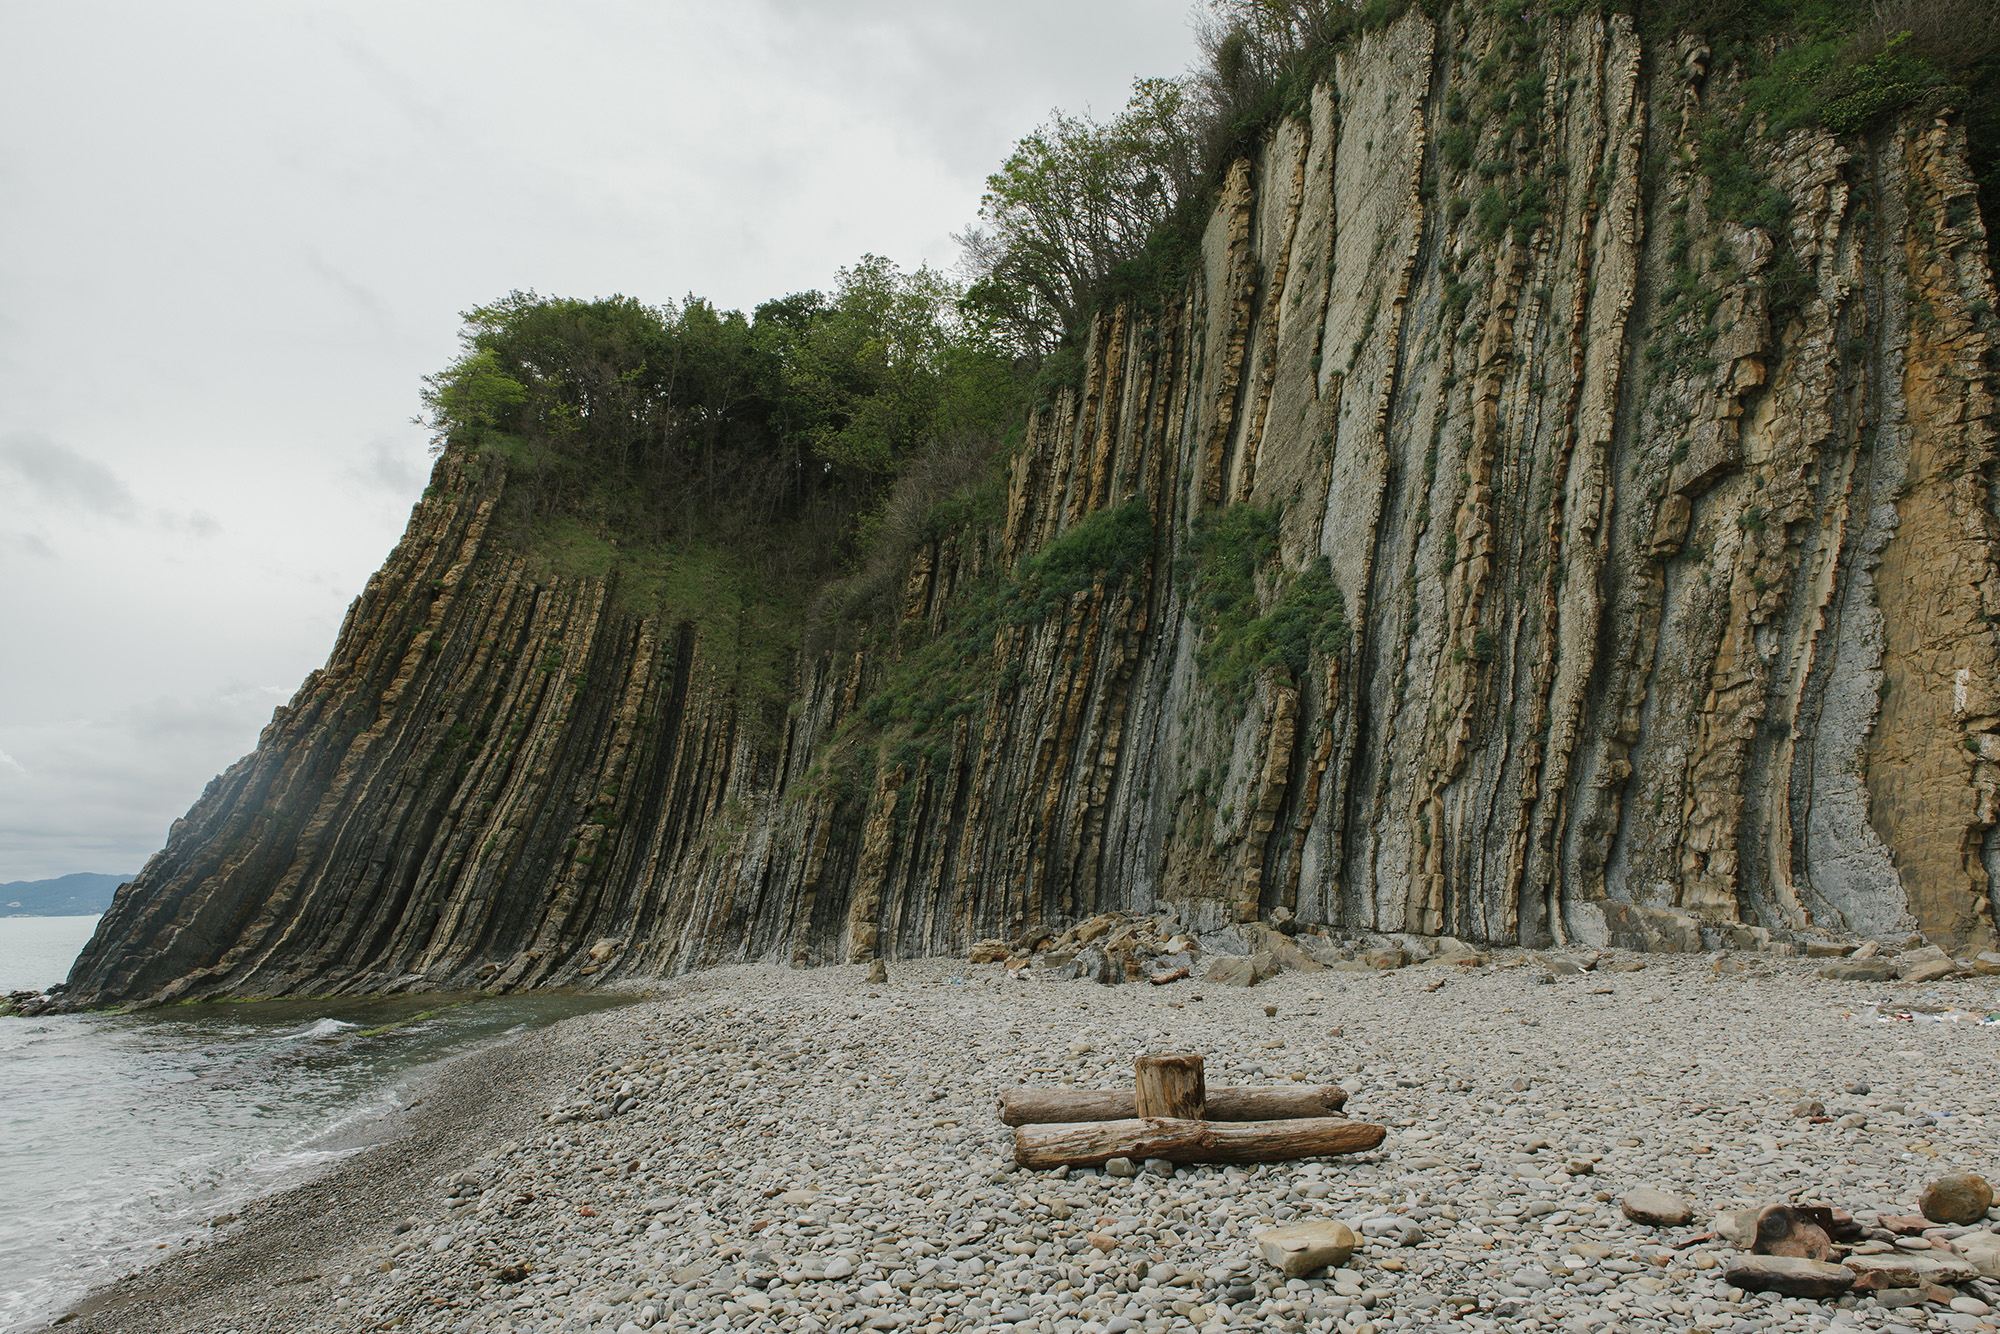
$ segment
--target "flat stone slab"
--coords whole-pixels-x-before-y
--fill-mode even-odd
[[[1875,1287],[1917,1287],[1929,1284],[1948,1285],[1962,1283],[1980,1276],[1976,1266],[1964,1258],[1935,1251],[1929,1254],[1897,1251],[1878,1255],[1856,1255],[1848,1257],[1844,1265],[1857,1276],[1869,1278]]]
[[[1831,962],[1821,967],[1818,974],[1822,979],[1870,982],[1882,982],[1898,978],[1898,971],[1894,961],[1882,959],[1870,959],[1864,960],[1846,959]]]
[[[1269,1263],[1279,1268],[1287,1278],[1300,1278],[1322,1267],[1345,1265],[1358,1242],[1354,1233],[1345,1223],[1329,1220],[1314,1220],[1288,1225],[1258,1233],[1255,1238],[1261,1255]]]
[[[1747,1291],[1769,1291],[1783,1295],[1819,1299],[1839,1296],[1853,1286],[1858,1275],[1847,1266],[1793,1257],[1749,1255],[1730,1263],[1725,1275],[1727,1283]]]
[[[1978,1271],[1980,1275],[1990,1280],[2000,1281],[2000,1236],[1989,1233],[1979,1233],[1959,1240],[1953,1244],[1964,1260]]]

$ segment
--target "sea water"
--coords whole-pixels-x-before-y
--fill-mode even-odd
[[[94,916],[0,917],[0,998],[11,992],[25,990],[40,991],[64,980],[74,960],[93,933],[99,918]]]
[[[431,995],[367,1001],[280,1001],[182,1006],[140,1013],[0,1018],[0,1331],[20,1330],[47,1318],[87,1291],[205,1236],[208,1221],[260,1195],[296,1184],[367,1142],[370,1128],[407,1099],[412,1076],[424,1066],[565,1017],[619,1002],[617,998],[554,995],[475,998]],[[0,918],[0,991],[44,987],[62,978],[94,926],[94,918]]]

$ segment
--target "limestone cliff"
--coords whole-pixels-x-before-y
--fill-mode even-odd
[[[933,542],[912,563],[899,646],[798,656],[795,704],[778,729],[748,726],[703,634],[628,609],[617,578],[553,578],[488,534],[504,474],[447,451],[403,541],[354,606],[331,656],[118,897],[70,980],[73,1003],[631,978],[743,957],[819,961],[931,951],[1105,908],[1174,909],[1196,926],[1287,908],[1308,921],[1530,944],[1643,936],[1650,906],[1683,909],[1716,934],[1817,928],[1991,948],[2000,744],[1993,274],[1959,128],[1911,119],[1847,143],[1816,131],[1718,138],[1742,96],[1696,43],[1645,47],[1624,18],[1435,24],[1417,12],[1355,43],[1311,102],[1230,173],[1195,276],[1167,301],[1100,313],[1081,382],[1035,412],[1010,465],[1005,523]],[[962,706],[906,724],[870,705],[967,598],[1094,520],[1122,512],[1146,520],[1147,556],[1029,617],[1001,617]],[[1312,578],[1330,581],[1342,627],[1292,665],[1264,660],[1224,680],[1194,549],[1204,525],[1239,505],[1269,517],[1276,553],[1255,571],[1252,613],[1273,614]],[[1733,220],[1724,147],[1791,204],[1778,233]]]

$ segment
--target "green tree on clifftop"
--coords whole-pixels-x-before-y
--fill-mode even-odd
[[[832,467],[889,477],[926,442],[946,433],[994,427],[1012,403],[1012,378],[1005,354],[981,325],[960,318],[961,289],[928,267],[904,275],[889,260],[870,255],[840,273],[833,298],[821,301],[816,293],[786,299],[786,314],[811,308],[805,318],[765,324],[766,307],[759,307],[759,329],[769,328],[779,345],[786,410],[803,433],[814,455]]]
[[[886,258],[868,256],[840,273],[832,293],[800,292],[763,304],[750,318],[695,297],[656,307],[623,296],[584,301],[520,292],[465,313],[461,356],[425,384],[436,448],[452,443],[508,460],[515,503],[535,516],[591,514],[622,530],[658,538],[671,528],[713,527],[720,515],[759,523],[834,497],[856,510],[938,439],[972,432],[996,435],[1018,399],[1013,362],[990,324],[961,314],[962,290],[932,269],[904,273]]]

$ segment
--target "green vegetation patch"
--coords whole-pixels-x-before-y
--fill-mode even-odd
[[[1644,28],[1655,43],[1687,30],[1710,37],[1716,70],[1735,66],[1744,79],[1746,109],[1773,135],[1815,125],[1850,141],[1880,129],[1892,116],[1914,110],[1953,113],[1965,127],[1973,171],[1989,210],[2000,186],[2000,6],[1986,0],[1658,0],[1643,9]]]
[[[1117,507],[1093,512],[1021,564],[1007,602],[1007,617],[1016,624],[1038,623],[1069,598],[1101,582],[1116,583],[1148,561],[1153,548],[1153,522],[1147,501],[1135,496]]]
[[[928,268],[906,274],[881,257],[866,256],[839,275],[835,291],[796,293],[762,304],[750,318],[695,298],[653,307],[624,296],[578,301],[520,292],[466,314],[461,357],[426,384],[435,444],[485,463],[498,492],[492,537],[526,556],[538,575],[604,579],[618,611],[697,628],[703,660],[732,682],[751,726],[769,732],[790,693],[793,660],[816,602],[849,571],[870,565],[870,549],[894,537],[893,561],[874,560],[885,586],[921,535],[870,522],[911,478],[936,527],[957,525],[994,510],[992,478],[977,475],[1019,413],[1031,369],[1016,365],[1009,345],[963,305],[961,288]]]
[[[455,1009],[475,1002],[476,998],[455,1002],[430,1010],[421,1011],[406,1018],[369,1028],[360,1030],[353,1035],[357,1038],[371,1038],[380,1036],[430,1020],[446,1010]]]
[[[939,631],[903,648],[880,681],[828,746],[851,769],[859,758],[863,743],[872,738],[883,751],[888,764],[914,770],[927,758],[935,765],[949,757],[952,727],[962,718],[977,718],[996,688],[1011,688],[1019,678],[1019,663],[1002,661],[995,640],[1006,628],[1037,626],[1062,609],[1071,597],[1101,585],[1114,589],[1147,568],[1156,534],[1146,501],[1135,497],[1118,506],[1091,513],[1038,552],[1022,560],[1014,570],[960,583],[944,609]],[[851,789],[853,782],[837,762],[825,776]]]
[[[1239,504],[1199,517],[1190,529],[1188,546],[1176,570],[1201,632],[1198,663],[1221,702],[1240,710],[1260,671],[1281,666],[1302,683],[1316,657],[1340,658],[1349,648],[1351,631],[1345,617],[1344,603],[1325,556],[1316,557],[1304,569],[1289,575],[1282,570],[1278,544],[1279,510]],[[1269,612],[1260,611],[1259,582],[1278,590]]]
[[[580,519],[558,518],[538,526],[531,551],[541,574],[607,580],[615,610],[655,620],[664,636],[683,623],[695,627],[699,651],[709,666],[734,683],[739,697],[749,703],[770,704],[790,692],[792,661],[812,587],[810,583],[762,577],[742,551],[692,539],[651,543],[615,541],[601,529]]]

